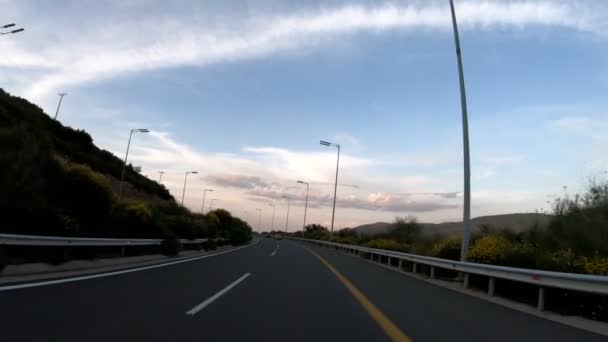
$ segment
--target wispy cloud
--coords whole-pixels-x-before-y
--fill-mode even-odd
[[[147,17],[132,13],[136,18],[122,14],[129,6],[120,7],[120,11],[110,12],[104,20],[92,18],[88,20],[72,19],[71,25],[61,25],[61,34],[35,29],[28,30],[28,41],[3,39],[0,44],[3,55],[0,66],[15,68],[33,68],[38,70],[23,86],[27,97],[35,99],[67,86],[109,79],[142,71],[183,66],[203,66],[220,62],[230,62],[263,57],[289,50],[323,46],[337,37],[365,31],[380,32],[391,30],[409,31],[423,29],[446,31],[450,29],[449,10],[444,1],[406,3],[388,3],[371,6],[351,5],[334,8],[301,10],[294,14],[249,15],[244,17],[240,25],[228,20],[232,26],[223,26],[215,20],[211,26],[200,19],[201,11],[192,13],[180,12],[174,16],[157,14]],[[464,30],[486,30],[524,27],[530,25],[559,27],[588,32],[603,33],[602,17],[583,4],[558,1],[471,1],[458,1],[457,9],[461,26]],[[22,5],[13,10],[14,17],[33,18],[36,6]],[[58,24],[56,18],[35,17],[42,26],[53,27]],[[74,11],[88,12],[88,16],[96,16],[88,9],[76,7]],[[120,1],[104,6],[119,8]]]
[[[360,209],[378,211],[419,213],[454,208],[458,207],[455,203],[443,201],[446,199],[456,199],[458,193],[436,193],[394,194],[378,192],[374,192],[361,196],[350,194],[337,196],[337,205],[342,208]],[[259,201],[273,202],[282,200],[284,196],[288,196],[294,204],[303,206],[306,198],[304,191],[285,182],[265,180],[255,176],[229,174],[231,175],[212,175],[205,178],[206,182],[214,185],[234,188],[244,190],[249,197]],[[308,197],[309,206],[314,208],[332,205],[333,193],[329,187],[313,187]]]
[[[605,133],[608,128],[608,120],[583,116],[565,116],[552,122],[553,126],[564,131],[570,132],[578,134],[583,134],[596,140],[608,139],[607,135]]]

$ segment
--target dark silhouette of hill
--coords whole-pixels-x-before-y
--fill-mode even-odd
[[[126,166],[124,196],[121,200],[116,195],[124,161],[109,152],[94,145],[92,137],[85,131],[64,126],[43,112],[41,108],[21,98],[12,96],[0,89],[0,192],[0,232],[7,233],[71,236],[150,238],[188,238],[223,237],[234,243],[242,243],[251,237],[251,229],[248,224],[225,211],[217,210],[207,215],[195,214],[178,204],[164,186],[140,174],[130,165]]]

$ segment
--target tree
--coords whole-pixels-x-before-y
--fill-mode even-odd
[[[396,217],[394,223],[394,229],[388,233],[384,234],[387,238],[391,238],[399,242],[410,246],[414,244],[419,236],[420,236],[421,228],[416,219],[412,217]]]
[[[319,224],[310,224],[305,227],[304,236],[305,238],[321,240],[322,239],[328,239],[329,237],[329,232],[328,228],[323,226]]]

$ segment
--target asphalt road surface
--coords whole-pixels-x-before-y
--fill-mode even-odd
[[[260,238],[259,243],[231,252],[181,263],[103,277],[24,288],[10,289],[0,288],[0,340],[5,341],[264,341],[493,341],[607,341],[604,337],[542,319],[420,281],[333,250],[290,241]]]

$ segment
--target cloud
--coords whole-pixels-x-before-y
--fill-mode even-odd
[[[230,187],[240,189],[249,189],[249,190],[257,188],[270,188],[271,184],[263,180],[259,177],[254,176],[232,175],[212,175],[205,177],[205,181],[210,184],[225,187]]]
[[[314,152],[291,151],[286,149],[274,147],[257,147],[245,146],[242,151],[252,153],[252,158],[258,160],[264,164],[265,168],[278,177],[282,177],[286,174],[295,179],[301,179],[312,182],[321,182],[325,183],[329,175],[333,180],[335,170],[336,156],[335,150]],[[346,174],[353,178],[364,173],[366,169],[378,164],[375,160],[357,157],[347,154],[342,153],[340,157],[340,167],[341,173]]]
[[[462,193],[460,192],[410,192],[408,193],[402,193],[398,194],[407,197],[420,196],[435,196],[446,199],[455,199]]]
[[[419,213],[430,212],[440,210],[457,208],[458,204],[443,201],[439,198],[430,198],[426,195],[419,198],[412,198],[398,194],[394,194],[375,192],[377,193],[370,193],[366,196],[348,195],[342,195],[338,194],[336,201],[336,206],[340,208],[405,213]],[[256,200],[263,200],[271,202],[284,200],[284,195],[290,198],[292,205],[304,206],[305,202],[305,193],[302,191],[295,192],[275,184],[274,186],[266,187],[257,187],[247,192],[250,196]],[[333,202],[333,192],[316,189],[313,192],[309,193],[308,200],[309,207],[314,208],[325,206],[332,206]],[[438,196],[445,199],[454,199],[455,197],[440,195]]]
[[[341,208],[360,209],[365,210],[395,212],[407,212],[420,213],[458,207],[453,203],[447,203],[440,199],[455,199],[457,193],[440,193],[416,194],[416,198],[411,195],[405,195],[376,192],[363,197],[351,194],[343,195],[338,195],[336,205]],[[244,190],[247,197],[256,201],[273,202],[284,201],[284,196],[289,196],[292,205],[304,206],[306,198],[304,187],[294,187],[291,182],[282,182],[278,180],[267,180],[256,176],[229,174],[227,175],[210,175],[204,179],[207,183],[222,187],[227,187]],[[316,208],[333,205],[333,189],[313,187],[308,197],[308,205],[312,208]]]
[[[499,170],[515,164],[519,163],[526,158],[522,155],[516,155],[502,152],[498,153],[495,152],[490,154],[482,154],[479,158],[479,165],[476,167],[474,167],[473,177],[475,180],[479,180],[496,176]]]
[[[40,27],[57,27],[53,30],[27,30],[27,39],[3,39],[0,44],[3,55],[0,66],[15,68],[33,68],[40,71],[25,83],[26,97],[36,99],[61,89],[80,84],[100,81],[144,71],[185,66],[204,66],[212,64],[261,58],[286,51],[308,49],[312,47],[327,46],[333,39],[362,32],[383,32],[391,30],[409,31],[427,29],[448,32],[450,28],[449,8],[445,2],[387,3],[376,5],[349,5],[333,8],[298,10],[294,12],[265,15],[233,15],[240,20],[219,20],[225,18],[210,18],[205,9],[194,6],[187,12],[174,9],[165,13],[161,9],[171,4],[159,5],[158,12],[143,11],[139,4],[123,5],[117,1],[99,8],[99,14],[76,4],[69,13],[78,14],[67,17],[60,13],[35,18]],[[557,1],[530,1],[459,1],[456,8],[462,30],[484,30],[521,28],[532,25],[557,27],[604,34],[603,18],[588,6]],[[38,8],[32,4],[19,6],[13,10],[15,17],[32,18]],[[89,13],[84,17],[78,11]]]
[[[605,171],[608,167],[608,158],[605,151],[608,149],[608,136],[605,131],[608,131],[608,120],[603,113],[598,114],[594,113],[589,116],[570,115],[565,116],[553,121],[549,125],[550,128],[557,129],[561,135],[569,135],[568,138],[575,139],[576,142],[585,144],[590,149],[585,152],[584,150],[580,153],[588,162],[587,166],[591,172]]]
[[[580,134],[584,134],[597,140],[607,139],[605,133],[608,128],[608,120],[602,119],[592,118],[584,116],[565,116],[552,122],[552,126],[564,131]]]

